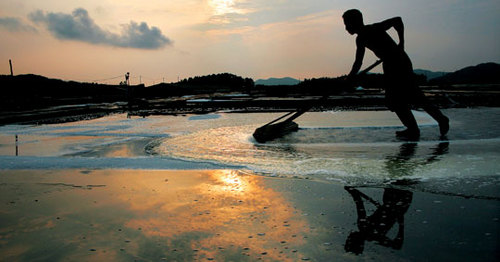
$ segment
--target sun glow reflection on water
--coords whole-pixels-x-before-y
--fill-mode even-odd
[[[303,254],[304,235],[311,234],[308,222],[283,194],[268,186],[263,177],[244,174],[235,170],[173,171],[139,170],[62,170],[50,172],[50,176],[40,175],[47,171],[12,171],[15,175],[2,177],[2,194],[5,199],[16,199],[16,209],[5,205],[0,210],[3,215],[17,218],[3,221],[1,229],[5,232],[14,232],[3,236],[3,254],[14,252],[21,240],[27,248],[39,245],[39,236],[44,235],[44,239],[51,239],[43,246],[44,252],[61,252],[62,260],[77,260],[83,256],[96,261],[102,259],[95,256],[105,255],[106,260],[125,261],[142,256],[141,260],[158,260],[161,256],[171,261],[201,260],[211,258],[219,261],[232,260],[241,261],[261,258],[277,261],[298,261]],[[75,239],[72,245],[66,245],[68,239]],[[32,199],[36,199],[36,209]],[[144,250],[156,250],[151,253]]]
[[[291,208],[286,199],[277,192],[264,186],[262,177],[246,175],[234,170],[215,170],[206,172],[196,172],[200,175],[191,176],[192,180],[188,183],[195,186],[185,188],[178,181],[186,178],[170,176],[165,184],[170,190],[158,190],[149,194],[147,188],[157,188],[158,176],[149,174],[133,178],[136,182],[128,181],[128,184],[140,184],[140,187],[134,187],[134,192],[140,192],[149,196],[140,197],[131,202],[131,206],[140,207],[137,211],[138,216],[126,223],[127,227],[132,229],[141,228],[141,232],[149,237],[159,237],[168,239],[168,246],[175,247],[176,243],[175,239],[191,238],[184,247],[177,247],[196,251],[197,256],[210,258],[217,257],[221,246],[225,249],[232,247],[243,251],[244,255],[259,256],[261,252],[266,251],[266,259],[284,259],[277,249],[267,248],[274,243],[279,243],[286,238],[287,244],[292,247],[297,247],[303,243],[303,239],[291,235],[301,235],[307,232],[307,222]],[[122,199],[128,203],[131,196],[127,194]],[[145,205],[144,200],[152,200],[154,201]],[[286,222],[286,226],[281,225]]]

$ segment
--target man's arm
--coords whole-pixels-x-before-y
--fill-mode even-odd
[[[364,57],[365,51],[365,47],[363,43],[360,39],[361,38],[357,37],[356,42],[356,48],[357,46],[356,52],[355,61],[350,72],[348,76],[350,78],[354,77],[359,71],[361,69],[362,63]]]
[[[394,17],[381,22],[378,24],[382,29],[386,31],[393,27],[396,31],[398,35],[399,41],[399,45],[403,50],[404,48],[404,25],[401,17]]]

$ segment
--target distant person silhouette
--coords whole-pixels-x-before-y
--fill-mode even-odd
[[[415,83],[413,69],[411,61],[404,49],[404,27],[401,17],[396,17],[377,23],[365,25],[363,21],[362,13],[356,9],[352,9],[344,12],[343,17],[346,30],[352,35],[357,34],[356,43],[357,48],[355,57],[355,61],[349,74],[348,79],[353,79],[361,68],[366,48],[370,49],[373,53],[383,61],[384,81],[385,79],[386,104],[391,111],[395,112],[403,124],[407,129],[395,132],[397,136],[405,139],[416,140],[420,137],[420,131],[416,121],[411,111],[411,106],[413,105],[421,107],[438,122],[441,136],[445,136],[449,129],[449,119],[435,106],[431,104]],[[399,38],[399,45],[394,41],[386,31],[394,27]]]

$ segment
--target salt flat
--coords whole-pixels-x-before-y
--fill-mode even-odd
[[[159,116],[144,118],[128,118],[124,115],[114,115],[92,120],[52,125],[27,126],[9,125],[0,127],[0,254],[3,259],[24,261],[41,260],[112,260],[116,261],[153,260],[183,261],[196,259],[209,260],[310,260],[314,261],[401,260],[419,261],[423,260],[490,261],[498,257],[500,170],[498,162],[500,151],[500,108],[446,109],[452,129],[446,139],[439,138],[437,126],[425,113],[415,112],[422,130],[422,139],[417,142],[399,141],[393,133],[401,127],[396,117],[388,111],[309,112],[297,120],[301,128],[298,132],[266,144],[255,143],[250,135],[255,128],[281,115],[277,113],[219,113],[207,115]]]

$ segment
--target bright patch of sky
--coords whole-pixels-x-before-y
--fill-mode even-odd
[[[147,84],[163,81],[169,82],[191,76],[227,72],[250,78],[285,77],[305,78],[342,75],[348,72],[354,59],[354,38],[345,31],[341,17],[344,10],[356,8],[363,12],[366,23],[378,22],[396,16],[401,16],[405,24],[406,49],[412,59],[415,68],[422,68],[437,71],[454,71],[466,66],[487,62],[500,62],[500,2],[495,0],[398,1],[394,0],[382,1],[375,3],[371,0],[350,1],[346,0],[322,0],[314,1],[292,0],[127,0],[116,1],[112,0],[63,1],[55,0],[2,0],[0,4],[0,33],[4,36],[1,42],[0,74],[8,74],[8,60],[12,58],[16,74],[34,73],[50,77],[83,81],[89,81],[122,75],[126,72],[132,72],[132,82],[143,82]],[[377,59],[372,54],[365,57],[365,66]]]

